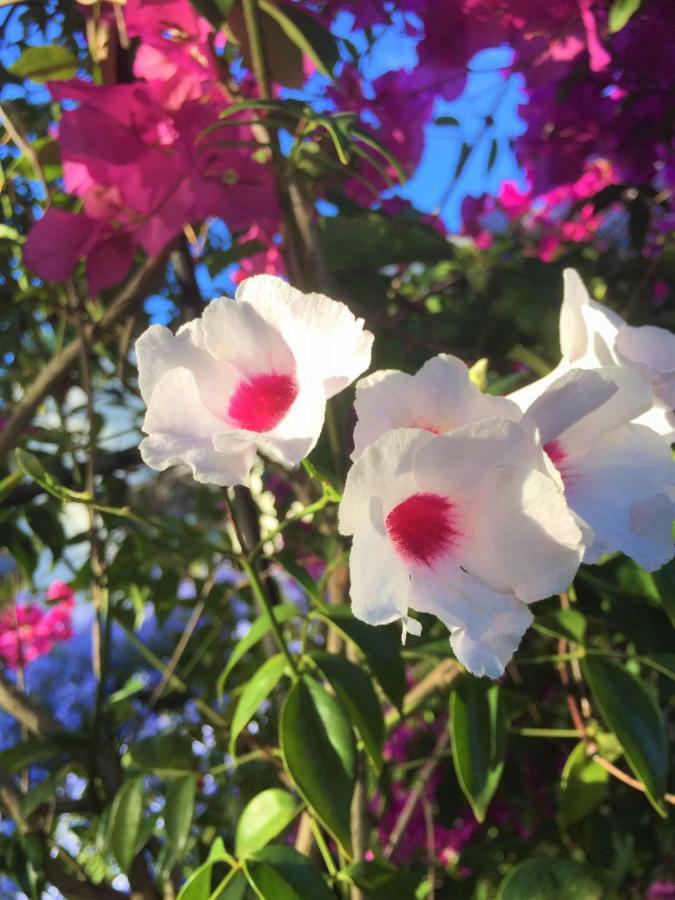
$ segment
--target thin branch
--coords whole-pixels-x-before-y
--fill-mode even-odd
[[[27,387],[23,396],[12,412],[0,434],[0,460],[16,445],[21,435],[27,427],[40,404],[58,382],[78,360],[83,339],[88,342],[102,335],[125,316],[137,303],[144,299],[150,284],[157,274],[167,252],[148,259],[110,305],[98,322],[88,323],[84,329],[84,337],[79,335],[66,345],[41,371],[31,385]]]
[[[395,851],[405,832],[412,816],[426,789],[428,783],[436,769],[450,740],[449,730],[446,724],[437,740],[431,755],[418,774],[408,795],[388,840],[383,852],[383,857],[388,860]]]

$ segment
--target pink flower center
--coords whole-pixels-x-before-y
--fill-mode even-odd
[[[297,396],[299,388],[293,375],[273,373],[262,373],[243,379],[238,385],[230,401],[227,415],[235,424],[244,429],[256,432],[267,432],[274,428],[284,418]]]
[[[445,497],[436,493],[422,492],[410,497],[393,508],[386,517],[386,527],[388,534],[396,549],[406,562],[419,564],[430,565],[454,546],[457,538],[460,534],[456,529],[453,514],[453,504]]]
[[[558,471],[563,481],[564,486],[566,489],[570,488],[574,480],[574,476],[570,469],[568,462],[568,454],[557,439],[545,444],[543,448],[549,458]]]

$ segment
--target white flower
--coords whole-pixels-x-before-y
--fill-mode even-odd
[[[418,429],[397,429],[384,434],[364,451],[349,471],[339,513],[340,532],[354,535],[350,561],[352,609],[356,617],[375,626],[402,619],[406,630],[413,633],[415,627],[408,617],[408,608],[437,615],[449,629],[456,657],[474,674],[499,677],[533,618],[526,605],[566,588],[576,573],[583,551],[580,533],[557,482],[542,471],[543,455],[532,434],[510,421],[493,417],[440,436]]]
[[[414,376],[395,370],[379,371],[358,381],[356,390],[355,409],[358,419],[354,432],[354,451],[351,458],[356,458],[384,432],[397,428],[420,428],[437,434],[445,433],[472,422],[495,416],[516,420],[522,415],[518,406],[505,398],[485,395],[471,382],[467,366],[455,356],[441,354],[427,361]]]
[[[649,428],[631,422],[652,404],[649,384],[634,370],[612,366],[591,371],[573,370],[554,382],[532,404],[523,416],[522,425],[536,428],[545,451],[560,474],[569,506],[596,534],[587,547],[583,562],[596,562],[604,553],[621,551],[650,571],[657,569],[673,556],[672,528],[673,510],[668,494],[675,482],[675,467],[668,442]]]
[[[344,305],[319,294],[304,294],[274,276],[262,275],[247,279],[237,288],[236,299],[222,298],[207,304],[201,317],[181,327],[175,336],[165,327],[153,324],[136,342],[140,391],[148,407],[142,430],[148,435],[140,444],[141,456],[150,467],[161,470],[178,463],[188,464],[196,481],[224,485],[245,484],[257,449],[288,466],[297,465],[316,444],[323,425],[326,400],[346,387],[369,366],[373,337]]]
[[[552,383],[572,368],[589,369],[613,365],[635,369],[649,382],[652,390],[652,405],[637,421],[673,442],[675,436],[675,335],[664,329],[652,326],[631,327],[620,316],[602,304],[591,299],[576,270],[567,269],[564,273],[564,294],[560,317],[560,339],[562,359],[558,366],[547,376],[511,394],[510,398],[524,410]]]

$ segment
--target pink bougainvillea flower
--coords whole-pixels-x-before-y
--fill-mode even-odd
[[[472,673],[499,678],[533,618],[526,605],[564,589],[572,581],[583,553],[582,535],[555,480],[543,472],[543,454],[531,432],[508,420],[491,417],[440,436],[416,428],[388,431],[366,449],[349,471],[339,513],[340,532],[354,536],[350,561],[352,609],[356,617],[374,626],[402,619],[405,632],[419,633],[419,624],[408,617],[408,608],[436,615],[449,628],[454,654]]]
[[[594,370],[572,370],[549,386],[532,404],[523,418],[523,424],[536,428],[545,451],[561,478],[569,506],[596,534],[585,551],[584,562],[596,562],[604,553],[621,551],[650,571],[659,568],[673,556],[672,526],[673,510],[668,493],[675,488],[675,465],[667,442],[648,427],[630,422],[651,405],[649,385],[637,372],[617,367],[607,367]]]
[[[222,485],[245,484],[257,449],[288,466],[297,465],[316,444],[324,421],[326,400],[346,387],[369,366],[373,337],[343,304],[316,293],[304,294],[274,276],[258,275],[241,283],[234,299],[222,298],[209,303],[201,317],[182,327],[175,336],[165,327],[153,324],[136,342],[140,390],[148,408],[142,430],[148,435],[141,443],[141,453],[148,466],[161,470],[178,463],[187,463],[197,481]]]
[[[505,398],[485,395],[471,382],[468,369],[462,361],[453,356],[441,354],[427,361],[414,376],[393,370],[378,371],[357,382],[355,408],[358,419],[354,432],[354,447],[353,458],[359,457],[366,447],[387,431],[397,428],[419,428],[438,434],[445,433],[472,422],[494,416],[515,420],[522,416],[518,406]]]
[[[54,582],[47,593],[47,599],[57,601],[46,611],[35,603],[18,604],[0,613],[0,658],[10,668],[21,668],[42,656],[50,652],[55,642],[68,640],[72,635],[72,611],[74,603],[74,596],[71,588],[61,582]]]
[[[650,408],[635,420],[652,429],[672,442],[675,436],[675,334],[654,326],[631,327],[616,313],[602,304],[591,299],[577,272],[568,268],[564,273],[564,296],[560,316],[560,339],[562,360],[554,370],[543,378],[511,394],[510,398],[525,410],[554,382],[571,369],[593,369],[604,366],[620,366],[636,371],[650,384],[652,396]]]

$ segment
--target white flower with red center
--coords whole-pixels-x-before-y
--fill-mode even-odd
[[[499,678],[532,619],[527,605],[566,588],[574,577],[583,553],[582,536],[556,480],[545,473],[543,454],[532,433],[510,421],[492,417],[440,436],[420,429],[398,429],[386,432],[364,450],[349,472],[339,512],[339,531],[353,537],[350,564],[353,615],[373,626],[401,620],[405,630],[419,633],[419,623],[408,617],[409,608],[436,615],[448,626],[455,655],[472,673]]]
[[[638,371],[651,385],[652,401],[649,408],[636,420],[673,442],[675,435],[675,335],[664,329],[653,326],[634,327],[627,325],[619,315],[600,303],[591,299],[577,272],[568,268],[564,273],[564,294],[560,317],[560,339],[562,359],[558,366],[547,376],[511,394],[510,398],[524,410],[551,384],[571,369],[593,369],[604,366],[620,366]]]
[[[560,474],[569,506],[593,532],[594,536],[585,535],[587,545],[584,562],[596,562],[605,553],[621,551],[650,571],[659,568],[673,556],[672,526],[673,508],[668,495],[675,487],[675,466],[668,443],[651,429],[633,422],[652,402],[649,385],[634,369],[606,367],[591,371],[573,370],[554,382],[531,404],[521,423],[536,429],[548,458]]]
[[[494,416],[515,420],[520,418],[521,412],[518,406],[505,398],[485,395],[471,382],[468,369],[462,361],[453,356],[441,354],[427,361],[414,376],[395,370],[381,370],[358,381],[356,390],[355,409],[358,419],[354,432],[354,459],[361,455],[365,448],[387,431],[397,428],[419,428],[437,434],[446,433],[469,423]]]
[[[343,304],[319,294],[304,294],[274,276],[260,275],[241,282],[234,300],[225,297],[207,304],[201,317],[181,327],[175,336],[165,327],[153,324],[136,342],[140,390],[147,407],[140,450],[145,463],[159,471],[180,462],[189,466],[196,481],[223,485],[246,484],[257,449],[288,466],[297,465],[315,446],[323,425],[326,400],[346,387],[369,366],[373,337]]]

